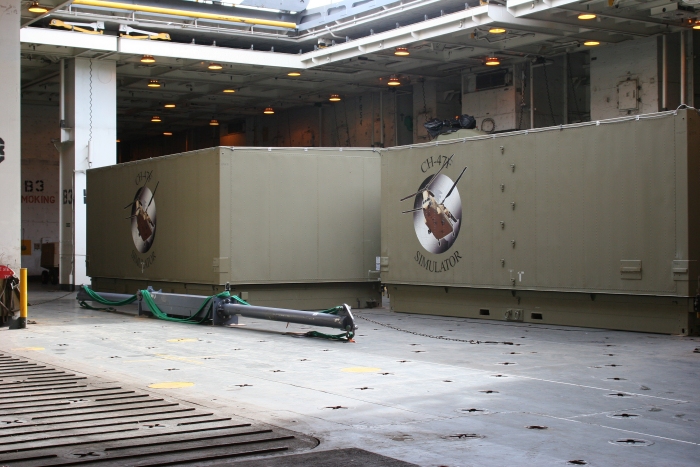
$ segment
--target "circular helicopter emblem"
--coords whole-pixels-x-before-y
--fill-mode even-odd
[[[459,233],[461,226],[462,210],[461,199],[457,188],[457,184],[468,167],[465,167],[454,182],[447,176],[440,173],[443,169],[451,163],[453,155],[444,163],[437,173],[426,178],[421,184],[417,192],[401,199],[401,201],[414,197],[414,208],[402,213],[413,213],[413,222],[416,235],[423,248],[431,253],[438,254],[449,250],[454,243]]]
[[[157,188],[157,184],[153,194],[146,185],[138,189],[132,202],[124,208],[131,207],[131,215],[127,219],[131,219],[131,226],[132,236],[136,249],[141,253],[146,253],[151,247],[155,238],[156,228],[156,207],[154,199],[154,195]]]

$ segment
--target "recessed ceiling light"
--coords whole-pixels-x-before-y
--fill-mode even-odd
[[[273,108],[269,107],[266,107],[263,113],[269,115],[274,114],[274,112]]]
[[[395,50],[394,55],[399,56],[406,56],[410,55],[408,48],[404,47],[397,47]]]
[[[398,86],[401,84],[398,78],[394,77],[391,77],[387,83],[387,85],[392,86]]]
[[[338,94],[331,94],[329,101],[333,102],[337,102],[342,100]]]
[[[154,57],[150,55],[143,55],[141,59],[139,60],[143,63],[155,63],[156,61]]]
[[[214,119],[211,119],[209,123],[210,126],[219,126],[219,124],[218,120]]]
[[[494,34],[501,34],[506,32],[508,31],[504,28],[498,27],[494,27],[489,29],[489,33]]]
[[[174,103],[167,103],[163,106],[166,108],[175,108],[176,106],[176,104]]]
[[[496,57],[487,57],[485,61],[485,65],[490,66],[495,66],[500,65],[500,60]]]
[[[162,133],[164,134],[162,135],[167,136],[171,136],[174,134],[171,132],[167,131]]]
[[[297,71],[293,71],[286,74],[291,77],[296,77],[301,76],[301,73]]]
[[[600,45],[600,43],[599,41],[589,40],[587,41],[585,41],[584,44],[586,46],[595,46]]]
[[[120,139],[116,139],[116,143],[120,143],[121,142]]]
[[[161,87],[161,85],[158,80],[149,80],[148,87],[157,88]]]
[[[47,8],[40,5],[37,1],[33,1],[28,9],[28,11],[32,12],[33,13],[42,14],[48,12]]]
[[[694,24],[693,29],[698,30],[700,30],[700,20],[696,20],[695,25]]]
[[[217,63],[210,63],[208,67],[208,69],[213,70],[220,70],[224,67],[223,66]]]
[[[236,91],[233,89],[224,89],[223,92],[226,93],[233,93]]]
[[[578,15],[578,19],[581,20],[589,20],[594,19],[598,16],[596,14],[590,13],[582,13]]]
[[[151,122],[161,122],[161,118],[158,116],[153,116],[151,120]]]

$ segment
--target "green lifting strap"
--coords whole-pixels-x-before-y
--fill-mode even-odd
[[[171,317],[159,309],[148,290],[141,290],[141,292],[143,299],[147,304],[154,316],[160,319],[169,321],[193,324],[200,324],[210,319],[211,319],[213,307],[212,298],[233,298],[242,303],[247,305],[249,304],[235,296],[231,296],[229,291],[225,291],[221,293],[207,297],[195,314],[187,318],[177,318]]]
[[[113,301],[107,300],[102,297],[87,286],[83,285],[82,288],[91,298],[93,300],[104,305],[108,305],[108,307],[104,308],[93,307],[84,301],[80,301],[79,305],[83,308],[91,310],[110,311],[117,311],[113,307],[117,306],[121,306],[130,304],[137,300],[137,295],[134,295],[124,300],[120,301]]]
[[[307,337],[313,337],[344,341],[353,342],[354,333],[351,331],[341,334],[334,335],[322,333],[317,331],[310,331],[303,335]],[[338,306],[326,310],[320,311],[320,313],[337,315],[336,314],[344,308],[342,306]]]
[[[82,288],[91,298],[93,300],[104,305],[113,306],[121,306],[130,304],[137,300],[137,295],[134,295],[124,300],[120,301],[113,301],[107,300],[103,298],[87,286],[83,285]]]
[[[346,333],[334,335],[325,334],[317,331],[310,331],[303,335],[309,337],[325,338],[326,339],[345,341],[349,342],[353,342],[354,333],[351,330]]]

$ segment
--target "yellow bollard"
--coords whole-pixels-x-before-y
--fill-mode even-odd
[[[27,324],[27,310],[28,306],[27,287],[27,268],[20,268],[20,315],[18,323],[18,327],[22,329],[26,328]]]

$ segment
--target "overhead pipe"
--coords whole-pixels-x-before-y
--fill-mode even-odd
[[[297,23],[257,19],[236,16],[197,12],[177,9],[156,7],[135,4],[96,0],[73,0],[72,5],[83,5],[107,8],[159,14],[177,16],[190,17],[200,19],[241,23],[276,27],[292,29],[296,29]]]

